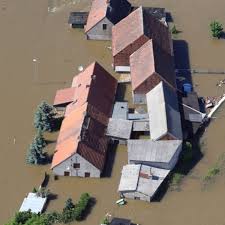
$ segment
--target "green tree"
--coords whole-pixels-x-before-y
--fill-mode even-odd
[[[40,164],[44,163],[47,159],[47,158],[46,154],[43,153],[43,149],[46,145],[46,142],[43,137],[39,130],[38,133],[34,138],[33,141],[30,145],[28,150],[26,160],[28,164]]]
[[[71,198],[68,198],[65,203],[65,206],[63,210],[71,210],[75,208],[75,206]]]
[[[179,32],[174,24],[171,30],[172,34],[178,34]]]
[[[219,39],[221,37],[223,30],[222,23],[221,25],[218,21],[214,21],[210,23],[210,25],[212,37],[215,37]]]
[[[34,124],[35,128],[40,130],[43,131],[47,131],[51,132],[53,129],[53,123],[52,125],[53,118],[55,114],[54,111],[54,107],[50,105],[44,101],[37,107],[37,109],[35,113],[34,120]]]

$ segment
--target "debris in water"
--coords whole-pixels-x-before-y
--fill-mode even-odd
[[[82,72],[84,70],[83,66],[79,66],[78,69],[78,71]]]

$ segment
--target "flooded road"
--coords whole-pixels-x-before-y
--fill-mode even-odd
[[[33,128],[33,115],[37,106],[42,99],[52,103],[56,90],[70,85],[73,76],[77,74],[79,65],[86,66],[95,59],[112,73],[111,61],[110,42],[104,42],[86,41],[82,30],[71,30],[67,23],[68,15],[71,10],[79,10],[88,11],[90,0],[69,1],[69,6],[60,7],[60,1],[57,1],[55,14],[48,12],[49,7],[54,8],[54,0],[49,5],[47,0],[22,0],[18,1],[6,0],[0,0],[0,25],[1,29],[0,42],[0,88],[1,92],[0,99],[2,103],[0,120],[1,128],[0,187],[0,224],[4,224],[19,208],[26,193],[32,190],[34,186],[39,186],[45,170],[49,171],[50,166],[35,167],[29,166],[25,163],[25,154],[35,132]],[[215,114],[216,118],[207,129],[203,137],[204,145],[203,150],[204,156],[183,181],[180,192],[169,190],[160,202],[148,203],[137,201],[129,201],[126,206],[120,207],[114,204],[118,197],[117,190],[122,166],[127,162],[127,151],[124,146],[117,149],[111,178],[104,178],[99,180],[72,178],[61,178],[57,181],[50,180],[49,187],[52,192],[58,194],[57,199],[50,202],[48,210],[62,209],[65,200],[70,197],[77,201],[82,192],[86,191],[96,198],[96,204],[87,219],[79,224],[86,225],[98,225],[105,213],[109,212],[114,216],[126,217],[142,225],[166,225],[170,224],[177,225],[225,225],[224,213],[225,203],[225,177],[219,177],[206,190],[202,190],[202,178],[225,150],[225,110],[224,106]],[[131,1],[136,4],[142,3],[147,6],[165,7],[171,14],[178,29],[183,32],[179,34],[178,39],[185,40],[188,44],[191,67],[203,69],[225,69],[224,59],[225,53],[225,40],[212,40],[209,36],[209,24],[213,19],[217,19],[225,25],[225,0],[217,0],[215,5],[209,0],[188,0],[154,0],[150,4],[148,0]],[[220,88],[216,87],[216,83],[225,77],[216,75],[193,75],[193,81],[199,94],[203,96],[214,95],[225,93],[225,86]],[[48,149],[53,149],[55,144],[51,144]],[[55,139],[57,134],[50,138]],[[63,6],[65,1],[61,1]]]

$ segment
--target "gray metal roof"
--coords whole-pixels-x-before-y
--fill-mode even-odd
[[[120,182],[118,191],[123,192],[138,192],[148,196],[151,197],[153,196],[161,184],[168,174],[169,174],[170,170],[156,168],[154,167],[142,165],[138,164],[140,165],[127,165],[123,167],[122,174]]]
[[[120,119],[116,119],[110,118],[109,121],[107,129],[107,131],[106,135],[112,137],[120,139],[126,139],[126,140],[130,138],[131,133],[132,129],[132,125],[133,123],[132,121]]]
[[[177,139],[182,139],[182,131],[180,114],[178,106],[177,94],[168,85],[161,81],[158,85],[149,92],[148,92],[146,96],[149,116],[150,125],[150,129],[151,139],[153,140],[157,140],[159,139],[168,133],[172,135]]]
[[[152,162],[169,163],[177,151],[181,151],[182,147],[182,141],[180,140],[166,140],[160,141],[144,140],[138,139],[140,140],[128,140],[128,161]]]
[[[128,115],[128,119],[131,120],[143,120],[144,118],[144,120],[149,118],[149,116],[146,112],[146,114],[134,113],[129,113]]]
[[[135,191],[137,188],[137,186],[141,165],[129,164],[131,165],[127,165],[123,166],[120,182],[119,186],[118,191]]]
[[[122,119],[126,120],[128,116],[128,102],[115,102],[113,110],[112,118],[117,119]]]
[[[87,12],[70,12],[69,18],[68,21],[69,24],[84,25],[87,23],[88,14],[90,13]]]
[[[169,174],[170,170],[162,169],[157,168],[143,165],[141,167],[139,179],[137,189],[136,191],[140,193],[144,194],[150,197],[153,197],[156,192],[161,184],[167,176]]]
[[[46,203],[47,199],[47,198],[38,197],[36,194],[37,193],[29,193],[27,197],[25,198],[24,199],[24,200],[21,206],[19,211],[22,212],[26,211],[31,210],[31,212],[35,213],[38,214],[36,213],[41,213]]]
[[[137,131],[135,132],[140,131],[149,131],[149,121],[148,120],[144,121],[140,120],[141,121],[133,121],[133,131]]]

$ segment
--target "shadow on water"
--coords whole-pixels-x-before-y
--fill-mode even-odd
[[[176,70],[183,70],[182,72],[180,71],[177,74],[177,85],[179,89],[182,89],[182,86],[183,84],[189,82],[187,83],[193,84],[192,77],[190,71],[189,51],[188,47],[188,43],[184,40],[173,40],[174,55],[175,65]]]
[[[170,23],[174,22],[173,18],[170,12],[166,12],[166,20],[169,24]]]
[[[116,96],[116,101],[124,101],[126,90],[126,84],[122,83],[119,83],[118,86]]]
[[[113,166],[115,159],[116,155],[116,151],[118,143],[113,143],[115,144],[110,144],[109,147],[107,156],[104,171],[103,169],[102,177],[111,177]]]
[[[97,202],[96,198],[92,197],[91,198],[89,201],[88,206],[85,211],[84,211],[82,215],[82,219],[80,220],[86,220],[88,216],[89,215],[90,215],[93,209]]]

